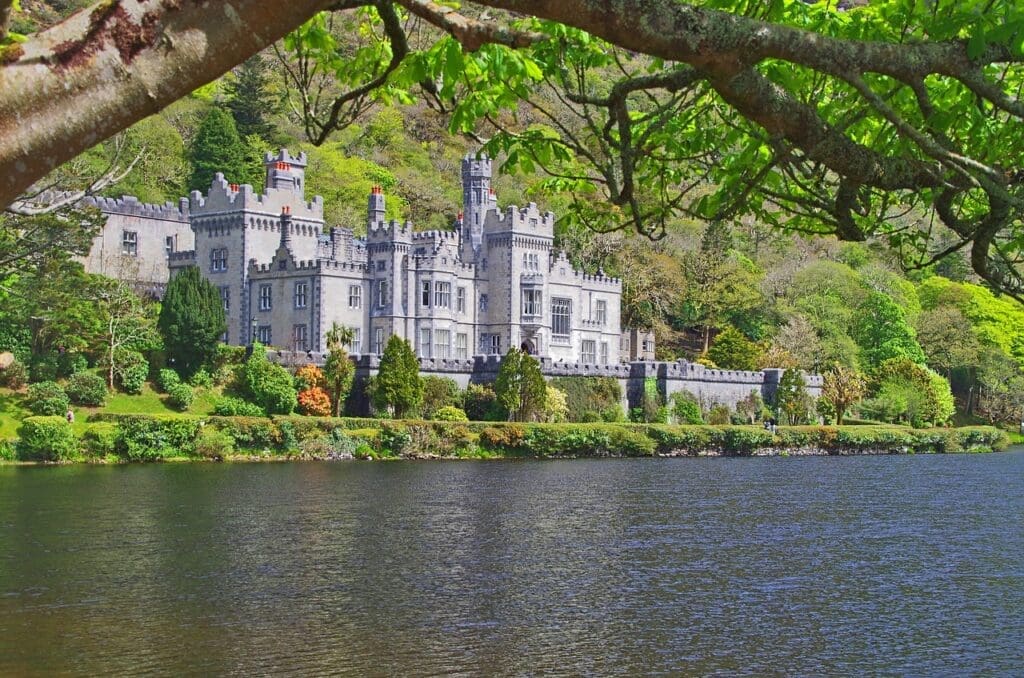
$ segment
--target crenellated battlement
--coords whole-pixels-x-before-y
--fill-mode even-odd
[[[380,222],[372,225],[368,228],[367,237],[367,243],[375,243],[392,241],[412,244],[414,233],[412,223],[407,220],[404,224],[392,219],[390,222]]]
[[[284,207],[289,207],[295,218],[323,222],[323,200],[321,196],[314,196],[312,200],[306,201],[300,193],[278,190],[258,194],[250,184],[230,184],[223,174],[218,172],[214,177],[209,190],[205,195],[199,191],[192,191],[189,196],[190,212],[192,216],[201,217],[222,212],[237,212],[242,210],[256,212],[261,212],[275,216],[279,215]]]
[[[149,219],[187,223],[189,219],[189,201],[185,198],[180,199],[176,205],[169,201],[162,204],[140,202],[135,196],[123,195],[118,198],[111,198],[99,196],[86,196],[81,199],[81,203],[98,209],[105,214],[115,214]],[[75,194],[67,191],[46,191],[37,197],[34,202],[43,205],[49,205],[68,198]]]

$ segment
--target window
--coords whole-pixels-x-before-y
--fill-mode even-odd
[[[264,345],[271,345],[271,326],[267,325],[259,326],[257,330],[257,341]]]
[[[431,358],[431,330],[428,328],[421,328],[420,333],[420,356],[426,358]]]
[[[608,342],[601,342],[600,347],[600,363],[605,365],[609,363],[609,346]]]
[[[362,302],[362,289],[361,285],[350,285],[349,287],[348,304],[349,308],[356,309],[361,308]]]
[[[431,281],[422,281],[421,286],[421,306],[425,308],[430,307],[431,285]]]
[[[603,325],[606,323],[607,313],[607,302],[604,300],[597,300],[595,303],[595,321]]]
[[[376,328],[374,334],[374,353],[378,355],[382,355],[384,348],[384,328]]]
[[[571,324],[571,300],[564,298],[552,298],[552,334],[556,336],[569,336]]]
[[[648,339],[644,339],[642,343],[642,348],[643,352],[648,353],[654,351],[654,342]]]
[[[361,346],[361,328],[352,328],[352,340],[349,344],[347,350],[351,353],[359,354],[362,351]]]
[[[384,271],[386,268],[386,262],[383,260],[378,260],[376,263],[376,270],[379,271]]]
[[[465,314],[466,310],[466,287],[459,287],[456,294],[457,312]]]
[[[479,308],[480,312],[486,312],[488,304],[488,294],[481,294],[479,298]]]
[[[294,351],[308,351],[308,340],[307,325],[303,324],[298,324],[293,326],[292,343]]]
[[[377,299],[377,304],[379,308],[384,308],[387,302],[388,288],[388,282],[385,280],[378,280]]]
[[[522,312],[523,316],[539,316],[542,312],[542,290],[523,289],[522,308]]]
[[[220,293],[222,301],[224,311],[226,312],[230,310],[230,287],[226,286],[220,288]]]
[[[468,336],[464,333],[460,333],[456,335],[456,358],[464,359],[468,358]]]
[[[122,255],[135,257],[138,253],[138,245],[137,232],[133,231],[123,231],[122,238]]]
[[[524,253],[523,258],[523,268],[526,270],[539,270],[539,254],[530,254]]]
[[[308,284],[307,282],[296,282],[294,288],[294,303],[296,309],[307,308]]]
[[[490,344],[489,349],[491,354],[496,355],[501,355],[501,336],[498,334],[492,334],[490,337]]]
[[[214,272],[227,271],[227,266],[228,252],[226,248],[214,249],[211,253],[211,270]]]
[[[449,358],[451,349],[450,338],[450,330],[435,330],[434,335],[434,357],[439,358]]]
[[[596,363],[596,342],[592,340],[583,340],[582,344],[581,357],[583,363]]]
[[[439,282],[435,282],[435,299],[434,301],[435,307],[442,308],[450,308],[451,288],[451,283],[437,281]]]
[[[272,306],[272,286],[268,284],[260,285],[259,292],[259,310],[264,311],[271,310]]]
[[[174,236],[165,236],[165,251],[168,256],[175,251],[175,240]]]

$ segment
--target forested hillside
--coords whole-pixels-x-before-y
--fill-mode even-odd
[[[656,330],[659,360],[684,358],[731,369],[791,367],[830,374],[831,388],[852,390],[864,418],[894,421],[921,419],[940,424],[948,419],[948,379],[962,416],[1019,421],[1024,400],[1024,306],[982,287],[959,251],[921,270],[903,272],[891,240],[841,243],[831,236],[800,235],[749,217],[707,223],[677,216],[666,218],[656,240],[624,229],[601,232],[618,224],[598,202],[581,218],[579,193],[518,156],[494,181],[500,207],[533,201],[561,216],[556,228],[557,242],[582,269],[604,272],[623,278],[623,319],[627,324]],[[418,230],[448,228],[460,210],[459,162],[499,128],[544,133],[552,124],[582,124],[569,113],[569,104],[553,96],[540,100],[548,119],[527,108],[485,123],[472,134],[458,133],[445,103],[385,90],[348,102],[341,112],[351,119],[319,145],[308,114],[344,85],[317,72],[316,40],[286,41],[63,167],[52,180],[67,189],[84,189],[100,175],[118,177],[99,191],[107,195],[131,194],[148,203],[174,200],[192,190],[205,190],[214,171],[223,171],[230,182],[262,185],[262,153],[279,146],[308,153],[307,191],[324,197],[327,225],[364,229],[366,196],[375,183],[385,188],[389,218],[410,219]],[[3,294],[13,294],[0,312],[0,347],[22,355],[69,349],[96,353],[96,347],[74,345],[85,311],[57,320],[68,282],[51,291],[56,278],[41,268],[8,278]],[[383,47],[352,27],[338,23],[305,29],[351,58]],[[23,3],[38,26],[75,8],[76,3]],[[71,263],[48,264],[65,270],[59,280],[68,280]],[[34,298],[18,298],[19,291],[42,289]],[[598,63],[591,78],[614,65]]]

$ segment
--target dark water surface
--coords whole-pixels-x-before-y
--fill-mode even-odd
[[[483,462],[184,464],[112,467],[0,468],[0,674],[290,674],[414,675],[463,674],[797,674],[1022,675],[1024,669],[1024,450],[983,456]]]

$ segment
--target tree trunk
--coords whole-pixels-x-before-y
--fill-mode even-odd
[[[294,29],[318,11],[334,3],[329,0],[292,0],[288,2],[266,2],[259,0],[226,0],[222,2],[145,2],[138,0],[114,0],[78,13],[20,45],[21,55],[12,63],[0,64],[0,168],[0,206],[5,206],[51,170],[113,134],[154,113],[220,75]]]

